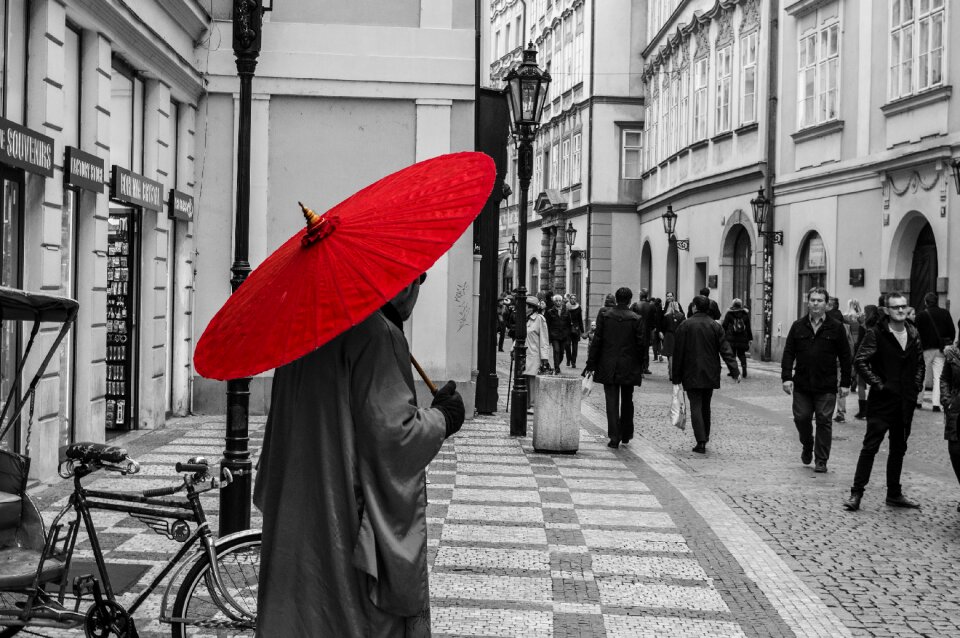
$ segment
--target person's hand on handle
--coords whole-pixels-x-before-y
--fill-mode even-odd
[[[782,385],[783,390],[786,394],[791,395],[792,395],[793,389],[793,381],[784,381]]]
[[[455,381],[450,380],[436,392],[430,407],[440,410],[444,415],[446,422],[446,438],[460,430],[465,418],[465,409],[462,397],[456,389],[456,385]]]

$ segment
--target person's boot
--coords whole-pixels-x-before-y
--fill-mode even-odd
[[[848,499],[844,501],[843,506],[848,511],[855,511],[859,510],[862,497],[862,493],[852,490]]]
[[[862,420],[866,418],[867,400],[858,400],[858,405],[859,411],[854,416],[855,419]]]
[[[693,452],[701,454],[705,454],[706,450],[706,442],[697,442],[696,446],[692,450]]]
[[[920,503],[908,498],[901,493],[897,495],[891,495],[889,492],[885,500],[886,504],[895,507],[914,509],[920,509]]]
[[[845,417],[843,413],[839,412],[837,412],[835,416],[834,421],[838,423],[842,423],[845,422]]]

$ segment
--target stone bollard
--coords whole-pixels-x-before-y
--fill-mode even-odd
[[[533,446],[536,451],[573,453],[578,451],[581,413],[581,377],[544,375],[537,377],[538,381],[533,423]]]

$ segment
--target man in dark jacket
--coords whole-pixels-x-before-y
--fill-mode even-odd
[[[948,452],[957,480],[960,481],[960,428],[958,424],[960,420],[960,342],[945,348],[944,353],[945,360],[942,375],[940,381],[940,397],[944,413],[944,438],[947,442]],[[956,509],[960,513],[960,504]]]
[[[549,339],[552,347],[554,368],[554,374],[561,374],[560,368],[571,334],[572,326],[569,311],[561,295],[553,295],[544,314],[549,332]]]
[[[944,365],[944,348],[953,343],[956,335],[952,318],[948,310],[938,307],[938,294],[929,291],[924,297],[925,308],[916,315],[916,327],[919,333],[925,365],[924,388],[932,385],[932,409],[935,413],[940,411],[940,386],[939,381]],[[924,393],[922,390],[918,400],[917,408],[921,407]]]
[[[648,347],[646,327],[641,318],[628,307],[633,292],[628,288],[624,287],[617,290],[615,294],[616,306],[598,314],[596,330],[588,352],[588,360],[583,374],[593,373],[594,382],[603,383],[605,396],[608,428],[609,447],[617,448],[621,442],[627,445],[634,435],[634,412],[633,395],[634,387],[643,384],[641,357]]]
[[[571,294],[567,303],[567,307],[570,317],[571,329],[570,338],[567,342],[566,352],[567,362],[570,367],[575,368],[577,364],[577,358],[580,340],[585,331],[583,320],[583,308],[578,304],[576,295]]]
[[[851,381],[851,352],[843,324],[826,315],[828,293],[823,287],[813,287],[807,293],[808,314],[793,323],[786,339],[781,364],[781,375],[784,392],[793,395],[793,416],[802,446],[801,461],[806,466],[815,457],[815,472],[826,472],[832,441],[832,418],[837,399],[837,380],[838,362],[840,374],[839,391],[841,397],[847,397]],[[814,440],[812,420],[815,414],[816,435]]]
[[[654,321],[654,313],[655,309],[654,305],[649,299],[649,293],[647,289],[641,288],[638,302],[631,306],[630,310],[639,315],[645,326],[649,329],[656,325]],[[643,374],[651,374],[649,367],[649,352],[645,350],[642,355],[642,368]]]
[[[671,376],[671,380],[674,385],[682,384],[688,396],[690,407],[690,415],[697,443],[693,451],[699,453],[705,453],[711,427],[711,417],[710,404],[714,390],[720,388],[720,357],[727,365],[730,375],[739,383],[740,375],[735,356],[719,324],[708,314],[711,306],[708,298],[702,295],[694,298],[692,305],[695,311],[692,317],[676,326]]]
[[[709,308],[706,314],[714,320],[719,321],[721,317],[721,312],[717,303],[717,302],[709,298],[710,290],[708,287],[700,288],[699,295],[708,298]],[[696,312],[695,306],[692,300],[688,308],[688,317],[692,317]]]
[[[850,497],[843,504],[848,511],[857,511],[871,473],[874,459],[885,435],[889,432],[889,451],[887,463],[887,505],[918,509],[919,504],[903,495],[900,478],[917,397],[923,387],[924,368],[921,343],[917,329],[906,322],[907,299],[902,293],[889,293],[886,298],[887,312],[885,318],[867,332],[855,357],[857,373],[870,385],[867,408],[867,428],[859,458]]]

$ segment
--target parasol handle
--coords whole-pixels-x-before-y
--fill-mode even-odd
[[[432,394],[436,395],[437,391],[437,387],[427,375],[426,373],[411,353],[411,362],[416,370],[427,385]]]

